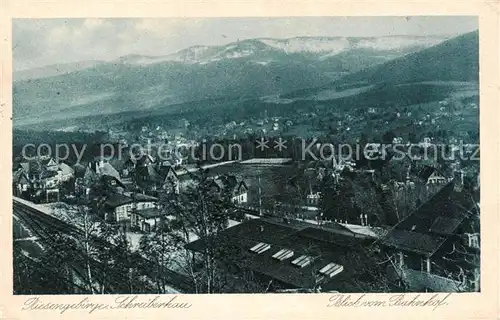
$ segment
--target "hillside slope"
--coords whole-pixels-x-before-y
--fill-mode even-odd
[[[478,81],[479,77],[479,39],[477,31],[451,39],[432,47],[382,64],[378,66],[367,69],[343,77],[336,83],[345,83],[364,82],[372,84],[375,83],[403,83],[429,81]]]

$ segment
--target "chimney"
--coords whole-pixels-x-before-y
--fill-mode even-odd
[[[457,170],[455,171],[454,172],[454,191],[459,192],[461,192],[463,188],[464,181],[463,172],[462,170]]]

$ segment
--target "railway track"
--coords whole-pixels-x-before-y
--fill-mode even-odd
[[[30,229],[32,233],[42,239],[53,241],[56,233],[61,233],[70,236],[76,240],[84,236],[83,230],[47,214],[15,199],[13,201],[13,215],[17,217],[26,227]],[[190,293],[194,292],[194,286],[189,277],[166,268],[162,271],[169,285],[173,288],[181,292]],[[110,274],[107,272],[106,274],[114,278],[112,282],[116,283],[117,287],[128,281],[127,277],[119,273]],[[93,241],[97,243],[112,246],[114,245],[102,238],[94,237]],[[144,264],[153,263],[141,255],[137,255],[134,257],[141,260]],[[93,267],[99,271],[100,263],[94,260]],[[152,286],[147,291],[155,292],[155,288]],[[79,260],[84,261],[86,257],[82,255]],[[82,266],[74,266],[78,269],[82,269]],[[111,287],[108,293],[113,293]],[[152,280],[152,274],[148,274]],[[82,251],[80,254],[85,255]]]

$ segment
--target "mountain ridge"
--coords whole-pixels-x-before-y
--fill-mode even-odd
[[[439,80],[474,80],[478,75],[473,73],[478,70],[477,50],[478,40],[468,34],[407,55],[396,51],[381,51],[374,54],[371,50],[359,49],[338,54],[322,60],[322,55],[288,54],[278,50],[267,50],[268,46],[248,41],[235,47],[228,46],[222,52],[232,56],[235,49],[239,53],[265,47],[261,55],[250,55],[204,63],[190,64],[175,62],[139,65],[131,63],[107,63],[57,76],[26,81],[15,82],[13,87],[14,125],[24,126],[44,121],[72,119],[103,114],[117,114],[125,112],[149,112],[153,110],[168,110],[185,102],[212,99],[222,99],[226,101],[242,101],[246,99],[258,99],[265,96],[278,96],[298,92],[293,100],[308,99],[322,90],[335,91],[321,96],[322,100],[328,100],[329,95],[336,98],[344,85],[348,87],[353,83],[364,82],[370,85],[385,82],[396,84],[410,81]],[[202,45],[196,48],[207,51]]]
[[[406,36],[390,35],[378,37],[340,37],[312,36],[308,37],[274,38],[266,37],[243,40],[222,45],[194,45],[166,55],[148,55],[136,53],[131,53],[109,61],[91,60],[49,65],[17,71],[14,72],[14,81],[20,81],[60,75],[79,70],[90,68],[97,64],[108,63],[134,64],[143,65],[165,62],[198,63],[206,63],[215,62],[225,58],[238,58],[237,54],[231,57],[216,56],[235,46],[251,43],[259,45],[264,44],[265,48],[261,46],[259,50],[274,50],[279,53],[294,54],[311,54],[311,58],[327,58],[343,52],[359,49],[370,49],[370,43],[360,44],[360,42],[367,41],[375,42],[390,39],[404,39],[410,42],[399,45],[406,53],[417,50],[448,39],[449,36],[432,35],[426,36]],[[322,41],[334,47],[315,46],[306,44],[317,43]],[[197,59],[195,54],[202,54],[201,58]],[[383,48],[374,49],[383,52]]]

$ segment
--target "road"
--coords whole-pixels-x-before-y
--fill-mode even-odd
[[[83,237],[83,231],[76,227],[47,214],[24,200],[13,198],[13,209],[14,225],[18,228],[21,224],[27,233],[23,236],[29,236],[31,240],[26,239],[22,240],[19,239],[15,241],[23,241],[22,248],[29,252],[31,256],[35,257],[43,254],[43,246],[35,239],[43,239],[49,243],[57,232],[67,235],[76,239]],[[192,293],[194,289],[191,281],[189,277],[168,269],[164,269],[164,275],[166,276],[169,286],[180,292]],[[111,282],[115,282],[118,284],[123,284],[127,277],[121,274],[115,273],[108,276],[114,277]],[[113,245],[102,238],[96,238],[93,240],[109,245]],[[152,264],[152,262],[141,256],[138,257],[148,264]],[[99,264],[96,260],[93,268],[99,268]],[[76,268],[83,270],[83,266],[76,266]],[[34,246],[32,242],[36,242],[39,246]],[[17,232],[19,236],[20,228]]]

